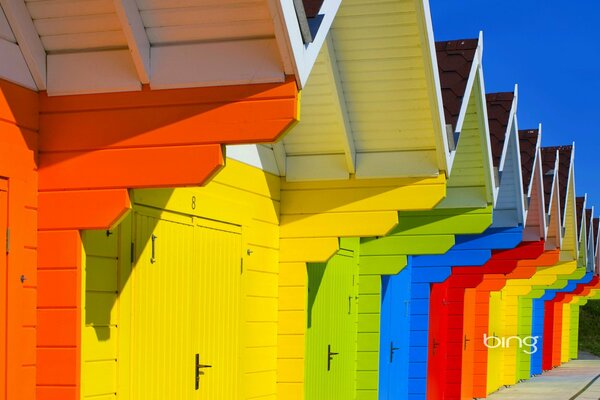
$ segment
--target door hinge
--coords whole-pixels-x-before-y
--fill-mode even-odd
[[[10,251],[10,228],[7,228],[6,231],[6,253],[8,254]]]

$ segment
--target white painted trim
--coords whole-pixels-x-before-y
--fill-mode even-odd
[[[484,151],[487,158],[487,163],[484,159],[488,179],[486,183],[488,191],[488,199],[495,207],[499,190],[499,182],[497,186],[494,171],[492,152],[490,141],[490,135],[487,108],[487,103],[484,79],[483,78],[483,71],[481,62],[478,62],[477,76],[479,89],[479,112],[482,116],[479,120],[481,125],[480,128],[484,133],[486,145]],[[482,39],[480,36],[480,44],[477,51],[480,55],[482,50],[481,43]]]
[[[120,21],[122,28],[127,40],[131,56],[141,83],[146,84],[150,83],[150,44],[145,29],[144,25],[135,0],[114,0],[115,9]]]
[[[259,144],[256,145],[252,144],[247,144],[243,145],[226,145],[226,157],[260,169],[278,176],[279,172],[273,150],[270,146]]]
[[[151,47],[151,67],[152,75],[149,83],[153,89],[163,89],[247,84],[284,82],[285,78],[275,39],[257,39],[222,42],[214,42]]]
[[[46,53],[26,6],[24,0],[0,0],[1,5],[26,62],[38,90],[46,90],[47,86],[46,77]]]
[[[52,54],[48,56],[48,96],[96,93],[136,91],[141,90],[141,84],[128,50],[116,50],[112,51],[102,51],[83,53]]]
[[[342,125],[343,131],[342,141],[345,155],[348,172],[353,175],[356,171],[356,150],[354,141],[354,137],[350,120],[343,88],[339,73],[335,49],[331,36],[329,35],[322,51],[324,52],[327,74],[332,85],[333,93],[335,99],[334,104],[335,110]]]
[[[333,154],[329,155],[287,156],[287,163],[286,180],[291,182],[296,181],[317,181],[340,180],[349,180],[349,175],[346,169],[345,159],[345,155],[341,154]]]
[[[4,39],[9,42],[16,43],[17,42],[15,37],[9,24],[7,19],[1,6],[0,7],[0,39]]]
[[[428,83],[428,91],[435,135],[438,162],[441,170],[445,172],[446,176],[450,176],[454,157],[449,150],[448,140],[446,134],[446,126],[438,67],[429,1],[430,0],[414,0],[416,9],[423,54],[423,60],[425,64],[426,76]]]
[[[507,129],[505,133],[505,140],[504,142],[499,165],[499,171],[503,171],[506,157],[506,154],[509,141],[508,139],[511,134],[511,130],[513,127],[513,122],[516,118],[517,107],[518,91],[518,87],[516,84],[513,93],[513,100],[509,114],[508,124],[507,125]],[[516,135],[518,135],[518,129],[516,129]],[[518,143],[518,137],[517,140]]]
[[[541,155],[541,143],[542,125],[539,123],[538,136],[538,140],[536,144],[536,155],[534,161],[534,169],[529,186],[528,198],[530,197],[533,186],[535,174],[537,174],[538,180],[538,191],[539,195],[538,202],[542,204],[539,210],[539,218],[541,222],[541,229],[540,236],[547,240],[548,226],[546,216],[548,211],[546,209],[544,189],[543,174]]]
[[[313,38],[313,42],[306,45],[303,41],[294,5],[292,1],[288,0],[274,0],[277,4],[269,3],[272,16],[275,21],[281,20],[286,28],[282,29],[276,29],[276,37],[280,53],[280,57],[284,60],[288,57],[286,50],[289,50],[297,82],[299,88],[303,88],[306,82],[335,17],[342,0],[325,0],[321,8],[320,12],[323,16],[318,32]]]
[[[479,60],[480,58],[477,53],[480,51],[478,45],[475,55],[471,68],[467,82],[458,117],[454,131],[457,132],[461,132],[463,127],[466,116],[468,106],[475,82],[477,78],[477,73],[479,70]]]
[[[295,67],[295,63],[293,61],[293,53],[290,42],[288,39],[287,30],[283,16],[282,3],[278,0],[267,0],[270,12],[273,20],[275,36],[286,76],[287,75],[297,75],[297,71]]]
[[[37,89],[36,85],[31,75],[25,60],[18,45],[0,38],[0,78],[36,91]]]

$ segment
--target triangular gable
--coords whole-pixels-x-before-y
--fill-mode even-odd
[[[522,130],[519,131],[519,143],[521,156],[522,182],[523,189],[526,200],[526,218],[524,236],[524,240],[528,241],[545,240],[547,227],[546,210],[544,191],[542,163],[540,150],[541,140],[541,125],[538,129]]]
[[[546,224],[547,228],[546,235],[546,245],[547,249],[556,249],[561,247],[562,237],[562,226],[560,200],[558,185],[559,176],[558,175],[558,151],[554,148],[540,148],[543,178],[544,198],[544,202],[546,210]]]
[[[434,177],[446,173],[449,155],[444,126],[440,91],[432,39],[431,23],[426,3],[398,1],[379,3],[342,2],[338,14],[302,93],[301,122],[271,148],[240,149],[230,148],[229,156],[285,177],[288,182],[326,181],[364,179]],[[402,7],[402,18],[390,18],[388,10]],[[360,32],[370,31],[368,41]]]
[[[576,231],[578,241],[577,246],[579,257],[579,264],[585,267],[588,263],[588,236],[589,232],[588,228],[590,225],[587,220],[587,212],[586,208],[587,204],[587,195],[575,198],[575,233]]]
[[[561,255],[566,252],[572,252],[573,259],[578,259],[580,255],[579,250],[580,232],[577,231],[577,221],[575,195],[574,156],[574,145],[556,147],[559,153],[559,179],[561,212],[563,241],[561,245]]]
[[[451,156],[451,170],[447,185],[448,197],[438,206],[442,208],[457,207],[484,207],[495,202],[497,191],[496,180],[494,176],[490,143],[484,82],[481,62],[482,58],[482,35],[479,39],[457,40],[436,43],[436,48],[444,108],[450,147],[455,143],[457,148]]]
[[[595,255],[594,228],[593,227],[593,219],[594,207],[586,210],[585,216],[586,238],[586,243],[584,249],[587,255],[586,260],[586,264],[588,272],[595,272],[595,261],[594,263]]]
[[[518,100],[517,91],[513,92],[495,93],[486,95],[490,141],[495,177],[499,185],[497,199],[494,214],[493,227],[506,227],[523,226],[525,219],[525,212],[520,151],[516,113]]]

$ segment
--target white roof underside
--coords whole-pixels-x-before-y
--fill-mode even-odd
[[[3,61],[15,52],[4,51],[8,45],[17,43],[31,74],[31,80],[19,81],[0,67],[0,77],[36,89],[47,90],[50,95],[139,90],[142,84],[148,83],[155,89],[277,82],[283,82],[286,75],[296,75],[300,86],[306,80],[341,0],[326,0],[322,8],[323,22],[312,44],[303,44],[299,25],[292,2],[288,0],[0,0],[3,12],[0,17],[0,49]]]

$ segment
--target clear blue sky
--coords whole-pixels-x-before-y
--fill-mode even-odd
[[[519,86],[518,120],[520,129],[535,128],[540,121],[543,127],[542,146],[548,146],[575,143],[576,175],[576,188],[578,196],[588,192],[588,203],[596,207],[595,215],[600,216],[600,58],[600,1],[594,0],[563,1],[548,0],[430,0],[435,38],[441,40],[476,38],[480,30],[484,33],[484,76],[487,92],[510,91],[516,82]]]

